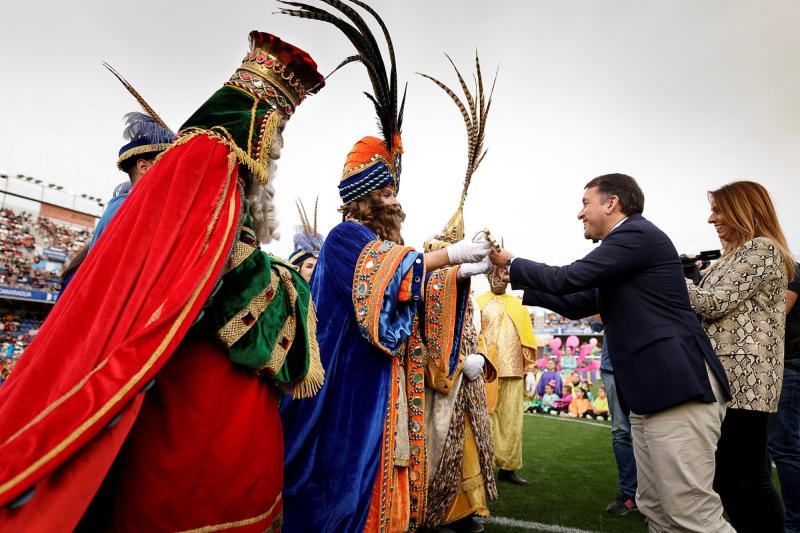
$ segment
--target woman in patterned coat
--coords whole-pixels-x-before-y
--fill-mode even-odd
[[[764,187],[754,182],[738,181],[709,193],[711,212],[708,222],[716,227],[724,252],[722,258],[708,269],[698,285],[688,282],[690,299],[726,371],[732,395],[722,427],[716,455],[716,472],[714,485],[733,526],[738,532],[783,532],[783,508],[771,481],[767,447],[767,429],[769,413],[777,411],[782,381],[787,279],[794,276],[795,265],[769,195]]]

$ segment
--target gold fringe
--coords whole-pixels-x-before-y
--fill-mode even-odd
[[[251,109],[251,116],[249,129],[248,133],[247,144],[247,152],[252,154],[252,139],[256,121],[257,108],[259,103],[259,99],[254,99],[253,105]]]
[[[242,149],[237,146],[235,142],[231,138],[212,130],[196,128],[189,128],[182,133],[166,150],[157,156],[156,161],[157,161],[172,149],[188,142],[198,136],[206,136],[228,147],[236,156],[239,163],[243,165],[258,179],[261,184],[268,184],[268,171],[266,165],[260,164]]]
[[[309,342],[309,368],[307,373],[303,380],[292,385],[291,393],[294,398],[307,398],[315,396],[319,391],[324,383],[325,371],[321,362],[320,353],[317,337],[317,317],[315,307],[313,300],[309,297],[309,304],[307,320],[307,330]]]
[[[274,110],[263,120],[258,147],[259,151],[257,158],[257,164],[264,169],[265,173],[264,179],[260,179],[261,185],[265,185],[269,182],[268,167],[268,163],[271,146],[278,128],[284,118],[279,111]]]

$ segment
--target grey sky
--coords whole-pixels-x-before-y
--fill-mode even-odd
[[[771,190],[792,250],[800,253],[800,194],[797,187],[800,150],[800,4],[796,0],[542,1],[430,1],[375,2],[394,37],[401,80],[409,82],[403,141],[405,150],[400,198],[409,215],[404,232],[410,244],[419,245],[425,237],[441,229],[456,207],[465,165],[466,137],[459,113],[442,91],[413,72],[426,72],[455,87],[457,80],[442,53],[448,52],[466,75],[477,46],[487,75],[501,64],[487,135],[488,155],[474,179],[465,210],[468,234],[487,226],[515,253],[554,263],[566,263],[591,249],[576,218],[584,183],[596,175],[619,170],[637,177],[647,197],[645,214],[671,236],[680,252],[718,248],[714,229],[707,225],[708,206],[705,191],[736,179],[755,179]],[[324,24],[274,15],[275,2],[148,1],[130,2],[84,0],[75,2],[4,2],[0,10],[3,29],[0,33],[0,171],[36,176],[79,192],[106,197],[125,176],[113,167],[121,141],[122,114],[139,108],[101,63],[105,59],[121,71],[175,129],[233,72],[246,50],[249,29],[272,32],[309,52],[326,73],[353,50],[337,30]],[[362,67],[353,64],[334,75],[322,92],[303,103],[289,124],[276,182],[284,238],[271,249],[288,256],[296,217],[292,200],[299,194],[309,205],[320,192],[320,226],[325,231],[338,221],[336,187],[346,153],[360,136],[377,133],[374,114],[362,91],[370,88]]]

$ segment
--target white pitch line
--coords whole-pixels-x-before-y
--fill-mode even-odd
[[[535,531],[542,531],[550,533],[594,533],[594,532],[586,530],[564,526],[527,521],[503,517],[490,516],[484,520],[488,523],[509,527]]]
[[[605,428],[611,430],[611,424],[603,424],[598,422],[594,422],[589,420],[580,420],[576,418],[570,417],[562,417],[560,416],[548,415],[530,414],[526,413],[526,415],[533,416],[538,418],[552,420],[556,421],[578,423],[584,425],[588,425]]]

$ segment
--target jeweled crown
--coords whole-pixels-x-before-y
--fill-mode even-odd
[[[315,93],[325,85],[324,77],[318,72],[316,63],[306,52],[290,44],[271,34],[255,31],[249,33],[250,50],[245,56],[240,66],[226,84],[243,90],[279,109],[284,116],[290,116],[307,95]]]

